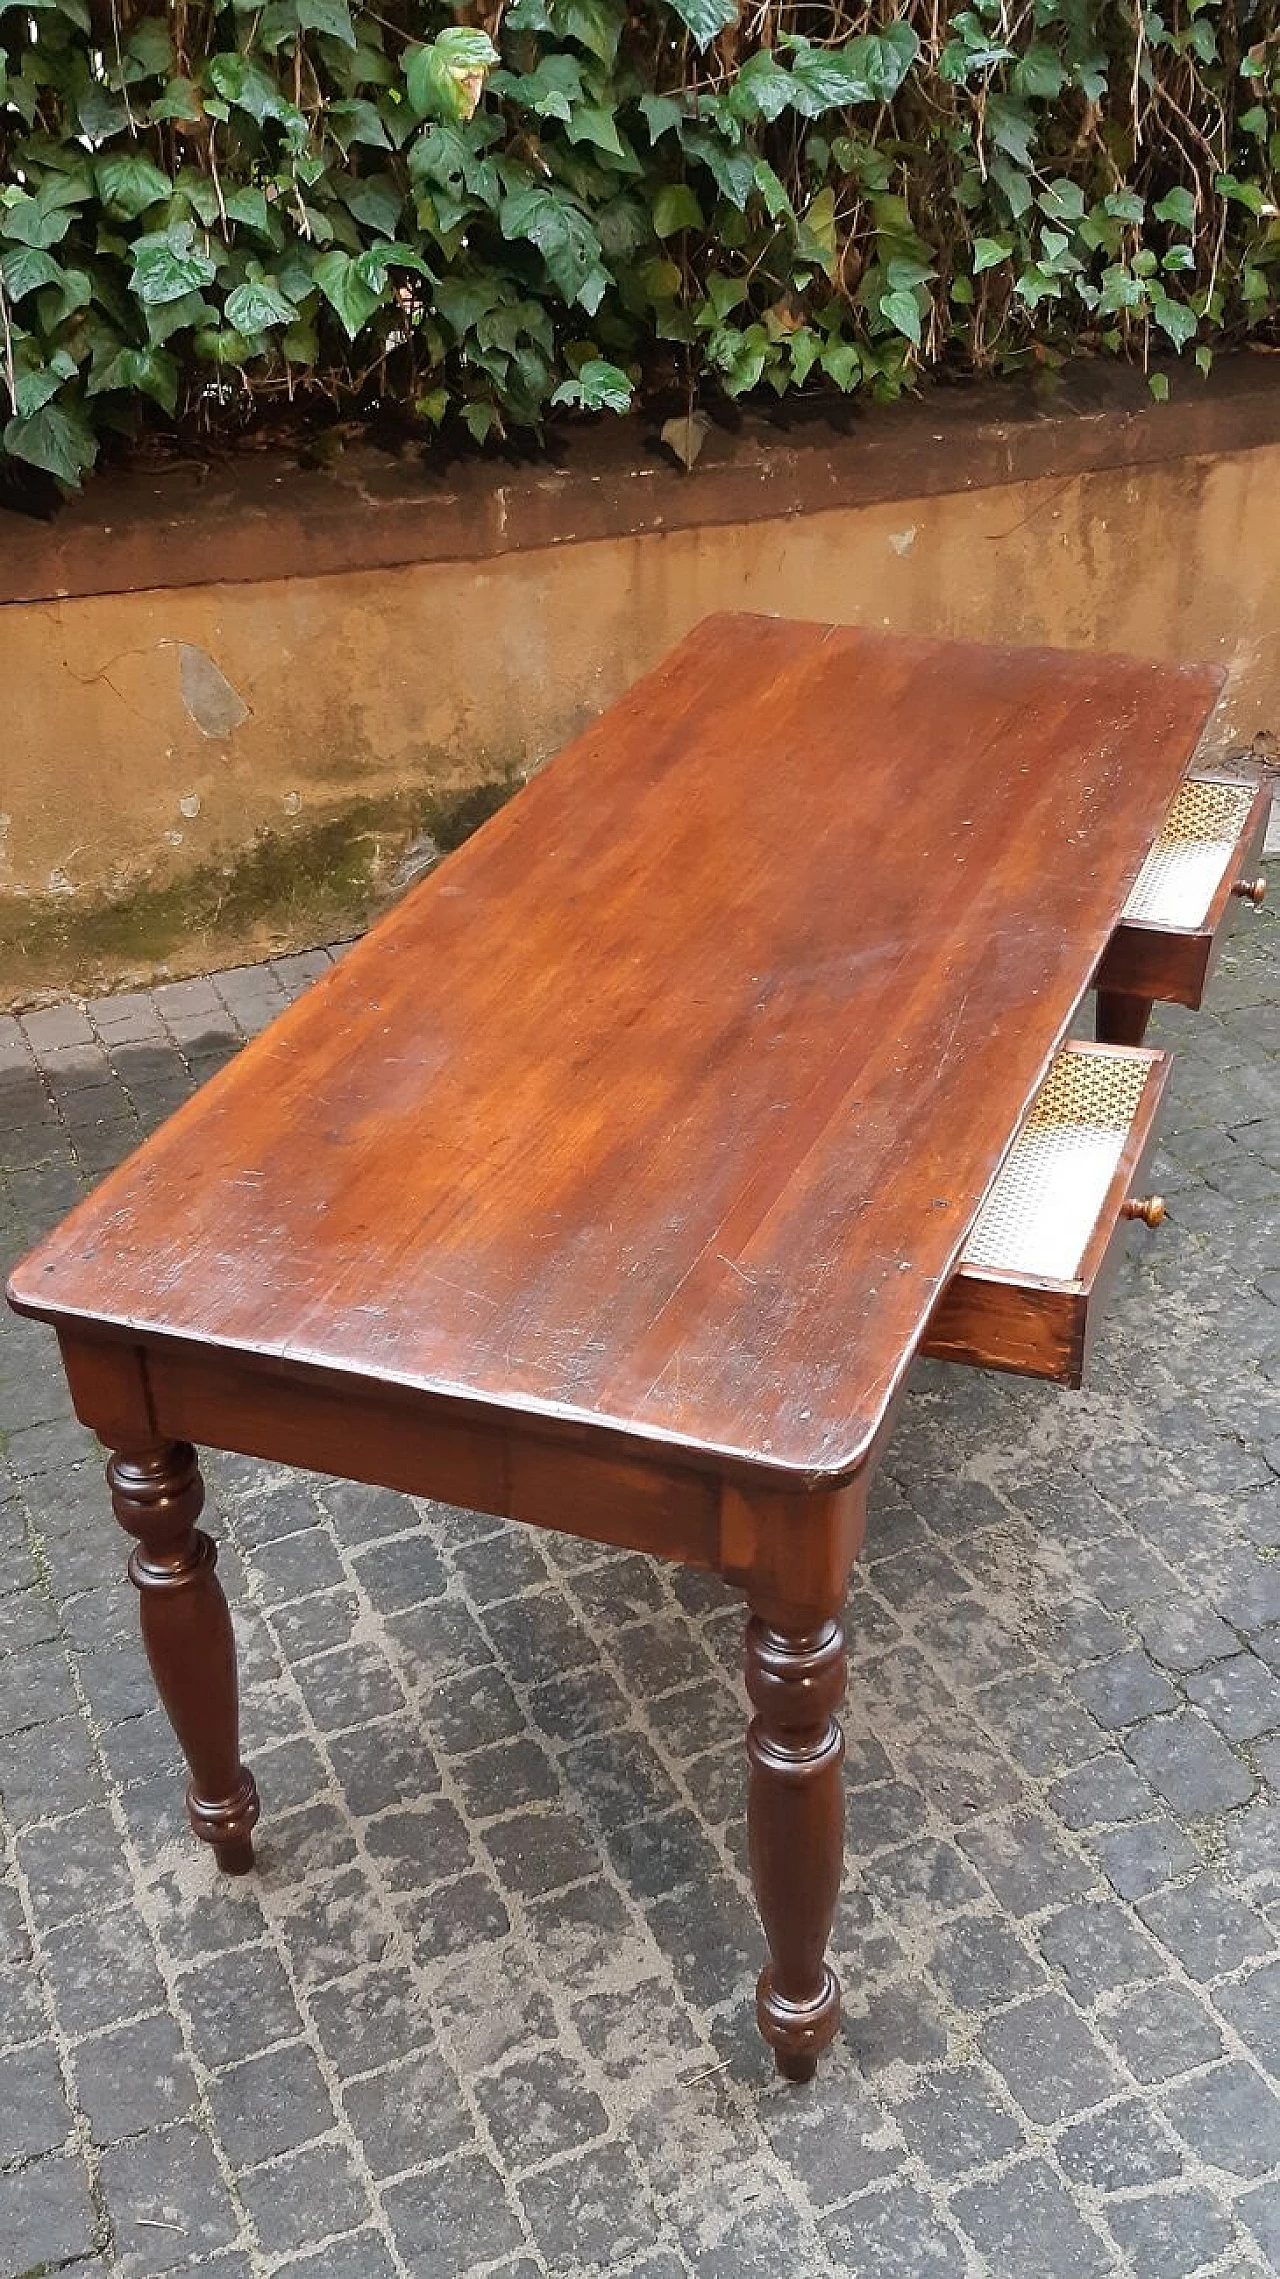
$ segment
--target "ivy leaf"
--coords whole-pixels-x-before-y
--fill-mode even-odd
[[[1153,400],[1162,403],[1168,402],[1170,394],[1170,384],[1167,374],[1160,372],[1154,372],[1148,375],[1148,387]]]
[[[16,395],[16,416],[24,419],[33,416],[56,396],[65,380],[75,376],[75,364],[64,350],[54,354],[47,365],[33,365],[18,361],[15,373]]]
[[[879,299],[880,312],[897,332],[905,336],[919,350],[922,339],[921,314],[916,295],[908,289],[895,289],[887,292]]]
[[[1190,230],[1194,230],[1196,219],[1196,202],[1191,192],[1184,187],[1179,186],[1172,189],[1155,204],[1153,211],[1156,218],[1167,223]]]
[[[993,95],[988,98],[985,117],[986,131],[992,142],[1019,167],[1030,169],[1034,163],[1031,146],[1035,138],[1037,122],[1034,115],[1023,102],[1005,96]]]
[[[748,151],[728,147],[716,134],[706,129],[692,129],[685,136],[685,149],[706,166],[722,195],[739,211],[744,210],[756,182],[755,161]]]
[[[687,228],[701,229],[705,227],[704,215],[694,193],[686,184],[666,184],[658,193],[652,208],[652,221],[655,234],[663,240]]]
[[[664,134],[674,131],[678,136],[684,124],[685,114],[681,106],[670,97],[646,93],[639,98],[639,107],[646,120],[651,147],[657,144]]]
[[[225,193],[224,209],[228,219],[240,222],[260,236],[270,239],[273,234],[271,214],[263,191],[255,185],[246,185]]]
[[[686,414],[678,415],[666,421],[660,431],[661,440],[688,472],[692,471],[711,427],[711,421],[704,412],[696,408]]]
[[[314,265],[315,280],[324,296],[339,318],[350,339],[354,340],[381,303],[383,294],[370,286],[360,269],[357,259],[337,247],[320,255]]]
[[[358,46],[347,0],[295,0],[298,23],[305,29],[310,29],[334,38],[353,50]]]
[[[769,217],[775,221],[784,216],[793,216],[792,202],[784,185],[774,169],[763,157],[755,159],[753,171],[754,182],[762,197]]]
[[[46,180],[35,195],[22,191],[6,205],[0,205],[0,236],[35,249],[48,249],[65,239],[75,217],[72,202],[56,196],[57,185]]]
[[[15,303],[30,291],[61,281],[64,271],[46,250],[21,246],[7,251],[0,258],[0,276],[10,300]]]
[[[692,35],[700,51],[705,51],[719,33],[738,20],[738,0],[669,0],[670,6]]]
[[[609,280],[602,266],[599,239],[586,216],[563,191],[531,184],[503,200],[499,217],[504,238],[532,242],[541,254],[551,278],[567,303],[578,303],[594,314]]]
[[[1140,308],[1146,300],[1145,289],[1141,280],[1133,276],[1120,265],[1112,265],[1104,274],[1099,302],[1099,310],[1103,315]]]
[[[172,120],[195,124],[202,118],[202,107],[199,92],[189,79],[180,76],[171,79],[161,95],[152,102],[148,115],[150,122],[157,123]],[[122,107],[122,123],[127,116]]]
[[[918,40],[912,28],[900,22],[881,34],[860,34],[838,49],[817,49],[806,42],[797,46],[792,61],[793,101],[805,116],[816,117],[828,109],[862,103],[889,101],[898,90],[918,51]]]
[[[176,301],[188,293],[199,290],[213,281],[216,273],[214,262],[193,248],[194,232],[190,224],[177,224],[167,230],[138,237],[132,245],[133,267],[130,287],[144,305],[150,307]]]
[[[89,426],[77,412],[50,401],[29,417],[15,417],[8,422],[3,433],[3,445],[10,454],[44,470],[71,487],[78,487],[84,474],[93,466],[97,453],[97,440]]]
[[[83,133],[93,142],[100,142],[128,127],[129,111],[122,95],[91,80],[78,93],[76,104],[77,117]]]
[[[608,0],[553,0],[552,23],[557,34],[574,40],[607,67],[612,67],[618,48],[624,21],[622,7],[608,4]]]
[[[93,281],[84,270],[73,268],[64,270],[56,286],[49,287],[42,293],[38,305],[40,329],[47,334],[56,330],[73,314],[90,306],[93,298]]]
[[[302,114],[280,91],[261,63],[238,53],[214,55],[207,68],[209,84],[233,108],[241,110],[258,124],[274,120],[305,137],[306,122]]]
[[[403,211],[404,202],[399,187],[389,175],[361,177],[343,188],[343,202],[358,221],[381,237],[395,239]]]
[[[214,314],[199,292],[191,291],[173,301],[144,307],[144,314],[149,342],[159,346],[180,332],[199,327]]]
[[[711,334],[707,347],[708,359],[719,373],[726,393],[736,396],[746,393],[759,382],[772,347],[763,325],[753,324],[743,330],[726,324]]]
[[[587,142],[609,155],[623,158],[629,156],[619,136],[614,109],[602,104],[579,104],[570,111],[566,131],[568,139],[572,144]]]
[[[1004,156],[996,155],[991,160],[990,169],[992,176],[1003,192],[1015,221],[1025,215],[1032,204],[1033,194],[1030,181],[1025,173]]]
[[[427,264],[417,249],[393,242],[378,242],[355,257],[354,267],[362,281],[382,299],[391,267],[399,267],[426,277],[430,276]]]
[[[277,283],[268,277],[249,278],[228,295],[225,306],[226,320],[236,329],[245,334],[261,333],[274,326],[291,324],[297,314],[296,306],[280,289]]]
[[[898,21],[883,31],[864,35],[850,42],[843,52],[861,69],[873,99],[886,103],[897,93],[919,53],[919,38],[913,28],[904,22]]]
[[[629,377],[616,366],[605,360],[593,358],[583,364],[574,378],[563,383],[552,392],[551,404],[573,405],[586,410],[608,410],[620,413],[630,410],[633,398],[633,388]]]
[[[488,72],[499,64],[498,53],[487,33],[473,27],[454,25],[441,32],[430,45],[412,49],[406,65],[406,81],[409,101],[416,117],[457,123],[471,118],[477,108]]]
[[[1221,173],[1214,176],[1214,187],[1222,197],[1241,205],[1256,217],[1261,215],[1264,202],[1262,192],[1258,185],[1251,181],[1241,182],[1231,173]]]
[[[540,58],[534,71],[523,75],[500,71],[492,82],[495,93],[500,93],[536,115],[554,117],[566,123],[572,118],[574,106],[583,100],[582,65],[577,58],[562,54],[547,54]],[[680,115],[678,106],[672,106],[678,120]],[[656,139],[651,130],[651,141]]]
[[[1152,311],[1154,319],[1179,352],[1193,339],[1198,328],[1198,319],[1195,311],[1186,304],[1161,293],[1154,299]]]
[[[1043,213],[1052,221],[1076,221],[1083,217],[1085,210],[1084,193],[1079,184],[1064,177],[1053,179],[1036,200]]]
[[[975,240],[973,265],[974,273],[979,274],[996,266],[1009,259],[1012,249],[1009,241],[986,237],[980,237]]]
[[[835,202],[833,190],[828,186],[812,200],[801,218],[796,232],[795,247],[798,259],[814,263],[830,277],[835,275],[838,255],[835,224]]]
[[[171,195],[173,186],[169,176],[142,153],[126,152],[122,154],[99,158],[96,173],[100,195],[108,210],[127,219],[135,219],[150,207]]]
[[[502,421],[496,408],[492,403],[476,400],[462,406],[461,417],[476,444],[483,444],[493,432],[502,433]]]
[[[1060,299],[1062,295],[1062,284],[1060,279],[1053,271],[1038,263],[1033,263],[1020,273],[1015,282],[1015,292],[1028,308],[1035,309],[1044,299]]]
[[[114,391],[140,391],[155,401],[171,416],[176,406],[179,377],[177,360],[165,350],[152,347],[142,349],[124,347],[94,374],[85,390],[89,396]]]
[[[1068,79],[1067,68],[1056,50],[1043,43],[1035,43],[1018,60],[1011,75],[1011,84],[1016,94],[1042,100],[1051,100],[1060,94]]]
[[[845,393],[850,393],[861,375],[862,365],[858,349],[853,343],[833,338],[821,351],[819,361],[824,372]]]
[[[174,54],[169,28],[164,15],[146,16],[134,24],[124,47],[125,68],[123,76],[130,84],[149,77],[168,77],[173,70]]]
[[[356,144],[383,149],[391,149],[390,138],[376,106],[366,99],[348,99],[334,102],[328,106],[327,123],[343,151]]]
[[[778,64],[770,49],[763,49],[746,59],[727,98],[733,114],[746,120],[761,119],[772,123],[794,101],[795,89],[791,74]]]

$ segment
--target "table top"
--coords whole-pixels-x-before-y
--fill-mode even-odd
[[[10,1297],[34,1314],[407,1388],[472,1415],[516,1411],[814,1485],[850,1476],[867,1457],[977,1210],[1089,979],[1218,693],[1217,673],[1113,657],[954,643],[742,616],[712,618],[566,750],[78,1208],[14,1273]]]

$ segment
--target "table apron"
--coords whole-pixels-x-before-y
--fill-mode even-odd
[[[356,1384],[335,1388],[240,1361],[235,1356],[152,1341],[123,1341],[59,1326],[62,1357],[78,1417],[116,1450],[179,1440],[411,1494],[720,1572],[766,1605],[836,1610],[861,1543],[865,1495],[861,1481],[836,1490],[753,1489],[657,1449],[652,1463],[601,1451],[583,1437],[549,1436],[521,1419],[451,1419],[398,1388]]]

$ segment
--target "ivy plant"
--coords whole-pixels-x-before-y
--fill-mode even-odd
[[[764,12],[719,0],[480,0],[467,14],[404,0],[182,0],[0,0],[0,452],[75,486],[105,450],[158,430],[183,441],[387,419],[482,445],[581,414],[800,391],[895,397],[937,366],[974,374],[1025,370],[1088,354],[1137,359],[1158,398],[1227,342],[1276,346],[1280,282],[1280,26],[1273,0],[899,0],[781,0]]]

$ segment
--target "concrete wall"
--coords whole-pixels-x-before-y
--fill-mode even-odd
[[[0,1001],[13,1004],[246,958],[269,946],[296,947],[352,929],[486,809],[476,785],[506,786],[538,763],[710,611],[732,607],[976,638],[1107,648],[1226,664],[1231,681],[1211,733],[1216,751],[1280,752],[1280,441],[1251,440],[1225,451],[1054,472],[948,489],[883,498],[852,497],[698,525],[647,528],[390,566],[269,576],[200,583],[198,551],[173,587],[13,599],[0,612],[5,717],[0,740]],[[806,444],[832,464],[858,440]],[[696,504],[697,477],[673,479]]]

